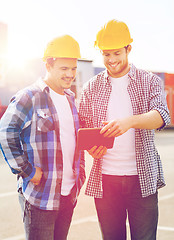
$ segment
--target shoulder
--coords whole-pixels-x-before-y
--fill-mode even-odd
[[[29,86],[28,86],[25,88],[19,91],[11,98],[10,102],[13,103],[24,105],[26,105],[26,106],[32,102],[32,97],[33,99],[36,95],[41,93],[42,92],[40,88],[36,85],[38,84],[33,84]]]
[[[148,84],[155,83],[161,83],[162,81],[162,79],[154,73],[150,71],[137,68],[132,64],[131,67],[129,74],[129,76],[133,79],[142,83],[150,83]]]
[[[106,71],[107,70],[103,71],[93,77],[83,85],[83,91],[94,91],[96,90],[102,85],[106,82],[107,75]]]

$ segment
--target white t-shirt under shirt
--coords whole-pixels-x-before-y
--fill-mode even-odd
[[[114,145],[112,149],[108,149],[106,153],[103,158],[103,162],[102,173],[110,175],[137,175],[136,159],[135,150],[135,130],[132,128],[127,131],[127,132],[120,136],[115,138]],[[127,90],[128,84],[128,74],[120,78],[110,78],[112,86],[112,90],[109,102],[107,113],[107,120],[109,121],[118,119],[122,119],[127,117],[133,115],[133,112],[130,98]]]
[[[63,174],[61,191],[61,195],[69,195],[71,190],[75,183],[72,166],[73,166],[73,162],[75,149],[75,134],[74,123],[71,109],[68,101],[66,95],[61,95],[50,89],[50,95],[54,104],[56,108],[59,120],[60,140],[62,149],[63,159]]]

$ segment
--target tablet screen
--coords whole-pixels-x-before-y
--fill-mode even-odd
[[[78,131],[77,143],[79,151],[80,150],[88,150],[92,148],[94,146],[106,146],[108,149],[113,147],[114,139],[116,138],[112,137],[105,137],[101,134],[100,133],[101,128],[80,128]]]

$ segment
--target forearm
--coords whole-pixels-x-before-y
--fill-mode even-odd
[[[164,124],[164,122],[161,116],[157,110],[152,110],[148,112],[143,114],[138,115],[134,115],[130,117],[130,128],[141,129],[157,129],[163,126]]]
[[[103,134],[104,134],[105,137],[117,137],[123,134],[132,128],[139,129],[146,129],[150,130],[153,129],[157,129],[163,126],[164,124],[164,122],[161,116],[157,110],[153,110],[143,114],[138,115],[134,115],[123,119],[114,120],[110,122],[103,122],[104,126],[105,125],[102,129],[100,133]]]
[[[6,112],[1,119],[0,126],[0,146],[4,157],[6,161],[10,167],[13,173],[18,174],[25,178],[32,178],[35,173],[35,170],[32,165],[28,160],[28,156],[24,152],[22,144],[21,139],[22,124],[25,123],[25,116],[24,114],[16,114],[15,110],[16,111],[17,111],[15,106],[11,104]],[[24,118],[23,119],[18,117],[18,115],[23,116],[24,116]]]
[[[8,164],[14,174],[17,174],[29,180],[33,177],[35,173],[35,169],[30,162],[29,162],[27,157],[26,154],[22,153],[22,148],[19,152],[19,149],[15,149],[14,151],[14,148],[12,144],[10,144],[10,146],[6,144],[6,141],[3,141],[3,144],[1,141],[0,146],[0,148],[4,157],[5,160]],[[14,152],[15,150],[15,154]]]

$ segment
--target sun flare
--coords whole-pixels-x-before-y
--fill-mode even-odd
[[[7,57],[7,61],[8,63],[11,67],[20,69],[24,68],[28,60],[35,58],[35,51],[34,53],[35,46],[32,45],[32,41],[31,43],[28,38],[27,40],[21,37],[21,39],[18,35],[18,37],[13,37],[9,38],[8,50]]]

